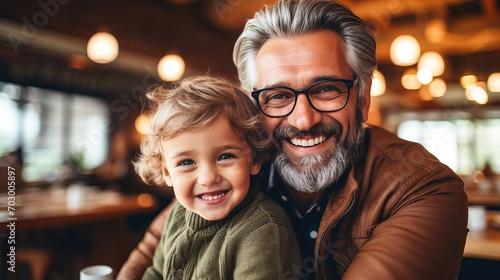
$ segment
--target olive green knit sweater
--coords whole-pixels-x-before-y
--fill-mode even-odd
[[[291,225],[285,212],[276,204],[259,191],[258,186],[253,185],[245,198],[225,219],[218,221],[208,221],[177,203],[167,217],[166,226],[153,260],[153,266],[147,269],[142,279],[273,279],[296,279],[300,269],[300,251]]]

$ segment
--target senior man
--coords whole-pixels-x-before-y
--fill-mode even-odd
[[[364,125],[369,112],[371,78],[376,65],[374,36],[365,23],[348,9],[335,1],[321,0],[283,0],[270,7],[266,7],[247,23],[234,48],[233,58],[243,87],[249,91],[261,110],[268,131],[274,135],[279,147],[276,158],[260,174],[263,190],[284,208],[292,222],[301,247],[303,279],[457,279],[467,232],[467,200],[461,179],[420,145],[402,140],[392,133],[379,128]],[[120,278],[129,279],[139,278],[150,263],[164,223],[164,215],[160,215],[151,226],[145,237],[133,252],[119,274]]]

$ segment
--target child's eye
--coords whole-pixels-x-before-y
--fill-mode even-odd
[[[227,153],[225,154],[220,155],[218,159],[219,161],[226,160],[233,158],[235,158],[235,156],[233,154]]]
[[[194,161],[190,160],[183,160],[179,162],[178,165],[179,166],[184,166],[193,165],[194,163]]]

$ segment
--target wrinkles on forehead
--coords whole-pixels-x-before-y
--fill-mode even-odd
[[[305,87],[311,83],[318,80],[318,77],[330,77],[346,79],[352,79],[352,71],[346,62],[343,42],[337,34],[329,31],[321,31],[290,38],[274,38],[267,41],[259,51],[256,57],[257,81],[257,87],[260,88],[279,85],[297,88]]]

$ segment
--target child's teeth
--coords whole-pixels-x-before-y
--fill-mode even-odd
[[[221,193],[221,194],[215,196],[203,195],[200,197],[204,200],[208,200],[209,201],[221,198],[222,197],[226,194],[225,193]]]

